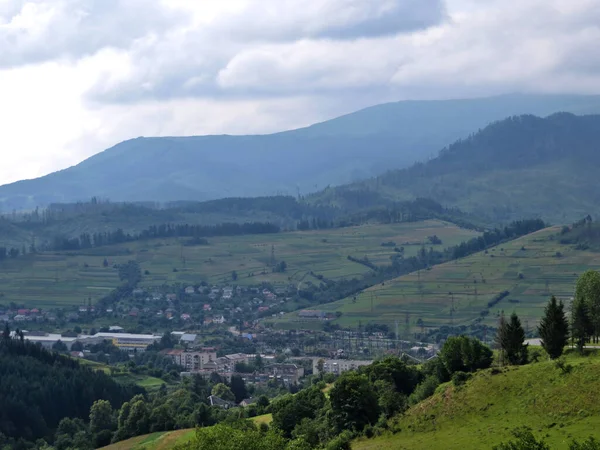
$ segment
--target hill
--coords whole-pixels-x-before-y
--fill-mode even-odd
[[[391,167],[404,167],[433,155],[446,145],[492,122],[512,115],[528,113],[544,116],[561,110],[579,114],[600,113],[600,97],[548,95],[511,95],[478,99],[438,101],[407,101],[376,106],[306,128],[268,135],[252,136],[142,137],[123,142],[74,166],[37,179],[21,181],[0,187],[0,211],[9,211],[47,205],[54,202],[69,202],[89,199],[93,196],[119,201],[133,201],[206,200],[227,197],[303,193],[315,191],[329,185],[337,185],[373,176]]]
[[[102,448],[102,450],[167,450],[172,448],[177,445],[185,444],[193,440],[195,433],[195,429],[185,429],[181,430],[164,432],[158,432],[147,435],[139,436]],[[264,423],[268,425],[272,420],[272,414],[267,414],[255,417],[249,419],[258,425]]]
[[[600,138],[600,116],[578,116],[562,113],[543,118],[528,115],[509,118],[492,124],[465,139],[458,141],[441,151],[437,158],[402,170],[390,171],[376,178],[346,186],[328,189],[312,198],[316,204],[343,204],[349,193],[365,192],[388,200],[405,200],[417,197],[428,197],[448,207],[458,207],[462,210],[484,216],[493,221],[535,216],[558,223],[573,221],[587,214],[597,214],[600,189],[597,184],[595,168],[600,161],[598,146]]]
[[[278,285],[320,283],[319,276],[334,280],[361,276],[372,272],[368,266],[348,260],[348,254],[360,258],[366,257],[379,264],[390,264],[390,256],[395,254],[394,247],[380,245],[391,241],[404,245],[406,257],[415,255],[429,236],[437,235],[442,243],[432,246],[437,249],[457,244],[480,233],[438,220],[391,224],[375,224],[343,228],[208,238],[206,245],[190,245],[189,238],[151,239],[73,251],[48,251],[0,261],[0,303],[7,304],[11,302],[46,308],[77,304],[90,297],[95,300],[107,294],[120,283],[118,271],[113,265],[136,259],[143,272],[148,271],[142,278],[141,286],[159,286],[165,283],[180,283],[194,284],[204,281],[220,284],[231,282],[232,271],[238,274],[237,285],[258,284],[264,281]],[[286,273],[272,273],[269,266],[272,250],[277,261],[285,261],[287,265]],[[105,258],[110,263],[104,268]]]
[[[342,317],[334,322],[344,326],[356,327],[359,323],[386,323],[392,327],[397,320],[401,325],[401,331],[412,333],[445,326],[468,326],[473,324],[495,326],[500,311],[517,312],[527,327],[532,330],[537,322],[550,295],[555,295],[567,300],[572,296],[574,283],[579,275],[588,269],[600,269],[600,253],[590,249],[584,250],[569,239],[579,234],[577,230],[563,236],[560,227],[551,227],[473,255],[403,276],[372,287],[356,296],[321,306],[322,310],[342,312]],[[278,326],[301,327],[298,317],[292,312]]]
[[[91,405],[98,399],[108,400],[114,407],[120,407],[122,403],[143,390],[132,385],[120,385],[102,371],[90,369],[67,357],[46,350],[28,342],[10,338],[6,332],[0,338],[0,412],[0,436],[3,445],[13,449],[17,440],[33,441],[52,435],[62,419],[66,417],[87,419]]]
[[[369,440],[362,439],[353,443],[352,450],[403,449],[418,450],[488,448],[511,439],[511,431],[520,426],[529,426],[537,438],[542,438],[554,449],[567,449],[574,438],[582,442],[600,426],[600,359],[597,354],[589,357],[567,356],[567,363],[573,367],[567,374],[551,361],[533,363],[525,366],[486,370],[478,373],[464,386],[456,387],[450,383],[440,386],[435,395],[411,408],[393,424],[393,429],[398,433]]]

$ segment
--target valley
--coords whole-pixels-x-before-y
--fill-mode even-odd
[[[149,288],[176,283],[196,285],[202,282],[221,285],[233,284],[245,286],[267,283],[277,286],[298,285],[309,282],[319,284],[318,275],[334,280],[344,278],[360,277],[371,272],[368,267],[347,259],[349,255],[358,258],[367,257],[376,264],[389,265],[396,245],[404,247],[406,256],[415,256],[423,245],[440,250],[477,236],[477,232],[436,220],[385,225],[367,224],[362,226],[322,230],[286,232],[271,234],[208,238],[208,245],[187,245],[188,238],[154,239],[76,251],[44,252],[0,261],[0,303],[15,302],[28,307],[51,308],[85,304],[90,297],[94,303],[120,284],[118,272],[113,266],[132,260],[138,261],[143,273],[140,287]],[[272,273],[272,255],[277,263],[284,260],[287,266],[283,273]],[[442,243],[433,246],[428,240],[428,236],[438,236]],[[396,243],[391,247],[384,247],[380,244],[390,242]],[[232,280],[233,271],[237,274],[236,280]]]

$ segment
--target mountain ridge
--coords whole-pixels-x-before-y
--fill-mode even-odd
[[[122,142],[73,166],[41,177],[0,186],[0,211],[31,209],[57,202],[82,201],[94,196],[119,201],[138,201],[209,200],[226,197],[308,193],[330,186],[340,185],[371,177],[391,168],[402,168],[431,157],[443,147],[493,122],[515,114],[530,113],[544,116],[559,111],[569,111],[575,113],[600,112],[600,96],[538,95],[509,95],[476,99],[396,102],[373,106],[304,128],[263,135],[222,135],[174,137],[141,137]]]
[[[596,150],[600,141],[600,115],[577,116],[569,113],[558,113],[545,118],[529,115],[515,116],[493,123],[481,130],[444,148],[436,158],[404,169],[391,170],[377,177],[360,182],[326,190],[312,198],[317,203],[337,203],[340,199],[353,198],[349,193],[366,192],[379,196],[385,201],[397,201],[420,197],[430,198],[448,207],[456,207],[469,213],[476,213],[497,222],[528,216],[539,217],[559,223],[566,223],[590,214],[597,214],[600,201],[600,190],[595,186],[596,168],[600,163],[600,153]]]

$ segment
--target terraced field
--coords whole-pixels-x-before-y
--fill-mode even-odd
[[[572,246],[560,244],[558,235],[560,227],[546,229],[466,258],[407,275],[373,287],[358,295],[356,300],[349,298],[325,305],[320,308],[329,311],[340,311],[343,315],[336,322],[346,326],[357,326],[360,320],[363,325],[369,322],[386,323],[392,325],[397,321],[403,329],[408,321],[411,330],[418,331],[422,328],[469,324],[481,316],[486,324],[495,325],[499,311],[511,312],[515,311],[521,316],[526,326],[532,328],[536,324],[549,297],[553,294],[567,300],[571,298],[577,277],[587,269],[600,269],[600,253],[577,250]],[[290,314],[285,320],[288,326],[301,326],[296,314]],[[510,293],[497,303],[487,307],[504,290]]]
[[[230,283],[233,270],[238,274],[237,284],[257,284],[267,281],[277,284],[299,283],[311,276],[310,272],[334,279],[362,275],[370,270],[366,266],[347,260],[348,255],[360,258],[367,256],[375,264],[388,264],[394,247],[382,247],[381,243],[392,241],[404,247],[406,256],[415,255],[428,236],[437,235],[443,243],[433,247],[439,249],[459,243],[476,235],[473,231],[459,228],[451,224],[433,220],[421,222],[385,225],[373,225],[327,230],[215,238],[211,238],[207,246],[185,246],[187,239],[149,240],[76,252],[42,253],[0,263],[0,304],[16,303],[40,307],[57,307],[82,303],[90,297],[95,301],[119,284],[118,273],[113,265],[133,260],[139,261],[142,271],[149,271],[143,277],[142,286],[152,286],[175,282],[194,284],[204,280],[213,283]],[[285,261],[287,265],[286,273],[271,273],[271,252],[277,261]],[[102,265],[106,258],[109,267]]]

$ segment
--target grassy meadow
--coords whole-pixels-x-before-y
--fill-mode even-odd
[[[417,332],[422,328],[417,323],[421,318],[424,328],[435,328],[445,325],[469,325],[475,318],[484,317],[483,323],[491,325],[496,323],[498,313],[502,310],[509,314],[514,310],[520,315],[525,326],[531,328],[535,326],[549,297],[553,294],[568,301],[572,295],[577,277],[587,269],[600,269],[600,253],[578,250],[571,245],[560,245],[559,227],[552,227],[462,259],[450,262],[394,279],[368,289],[354,299],[348,298],[322,306],[322,310],[342,312],[343,316],[335,322],[345,326],[357,326],[360,320],[363,324],[371,322],[394,324],[395,320],[404,328],[408,319],[410,330]],[[488,309],[487,304],[503,291],[508,291],[509,295]],[[284,319],[288,327],[299,321],[293,312]]]
[[[384,225],[369,225],[337,229],[273,234],[210,238],[207,246],[185,246],[187,239],[158,239],[72,252],[48,252],[0,262],[0,303],[7,304],[12,301],[32,307],[59,307],[81,303],[91,297],[92,301],[105,295],[119,283],[118,272],[113,265],[133,260],[138,261],[143,271],[149,271],[143,277],[142,286],[153,286],[176,282],[193,284],[202,281],[213,283],[230,283],[233,270],[238,274],[237,284],[257,284],[266,281],[276,284],[300,283],[313,276],[309,272],[333,279],[357,276],[367,273],[370,269],[347,259],[348,255],[360,258],[366,256],[376,264],[388,264],[394,248],[380,246],[384,242],[393,241],[399,246],[404,246],[406,256],[414,255],[430,235],[437,235],[443,243],[434,247],[439,249],[456,244],[477,235],[475,231],[463,229],[445,222],[432,220],[420,222]],[[283,260],[287,263],[287,273],[272,273],[270,267],[272,249],[277,262]],[[105,259],[110,263],[108,267],[102,266]]]
[[[195,429],[180,430],[165,432],[158,432],[142,436],[138,436],[103,448],[102,450],[165,450],[173,448],[176,445],[186,444],[194,439],[195,435]],[[256,425],[265,424],[269,425],[272,421],[272,414],[264,414],[266,415],[257,416],[251,419]]]
[[[478,373],[464,386],[456,387],[450,382],[440,386],[434,396],[409,409],[406,414],[395,420],[393,428],[398,432],[369,440],[363,439],[353,442],[352,450],[381,450],[390,448],[412,450],[490,449],[495,445],[512,439],[511,431],[518,427],[526,426],[532,429],[534,435],[547,441],[552,449],[566,450],[572,439],[585,440],[591,435],[599,438],[600,422],[600,355],[595,353],[589,356],[582,357],[571,354],[565,359],[572,368],[568,374],[557,367],[555,363],[547,360],[519,367],[511,367],[498,370],[489,369]]]

